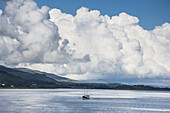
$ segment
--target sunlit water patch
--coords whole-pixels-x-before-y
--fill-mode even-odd
[[[170,112],[170,92],[162,91],[141,91],[119,90],[99,90],[93,89],[89,90],[75,89],[0,89],[0,113],[92,113],[90,112],[97,113],[102,113],[104,112],[109,113],[113,112],[120,113],[128,113],[126,112],[135,113],[139,113],[143,112],[148,113]],[[84,100],[81,98],[84,93],[84,91],[88,91],[91,97],[89,100]]]

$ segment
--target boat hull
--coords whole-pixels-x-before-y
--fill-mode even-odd
[[[81,97],[84,99],[90,99],[90,95],[85,95]]]

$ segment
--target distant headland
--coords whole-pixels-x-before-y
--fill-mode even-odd
[[[25,68],[10,68],[0,65],[0,88],[13,88],[11,89],[18,88],[28,89],[33,88],[45,88],[43,89],[50,88],[62,88],[81,89],[106,89],[125,90],[146,90],[165,91],[170,91],[170,88],[163,88],[151,86],[141,85],[129,85],[118,83],[93,83],[83,82],[75,80],[70,79],[53,74],[49,73],[32,70]]]

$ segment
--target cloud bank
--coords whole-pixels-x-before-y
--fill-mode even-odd
[[[62,40],[58,33],[58,28],[54,23],[49,20],[49,13],[48,13],[50,9],[46,6],[44,6],[40,9],[38,8],[36,3],[34,1],[30,0],[14,0],[6,2],[6,6],[4,12],[1,11],[0,20],[0,56],[0,60],[8,64],[30,63],[65,63],[69,62],[69,57],[67,57],[67,53],[65,50],[66,45],[67,47],[68,41],[67,39]]]
[[[84,7],[78,9],[75,16],[69,14],[63,13],[58,9],[49,9],[46,5],[39,9],[33,0],[13,0],[7,2],[6,6],[4,11],[0,11],[0,60],[1,64],[12,65],[19,67],[25,67],[53,73],[69,77],[70,78],[81,80],[94,79],[100,79],[109,80],[131,78],[153,78],[157,77],[164,78],[170,78],[170,24],[166,23],[161,26],[157,26],[152,31],[144,30],[139,24],[139,20],[137,17],[129,15],[123,12],[116,16],[109,17],[108,15],[101,15],[98,10],[90,10]]]

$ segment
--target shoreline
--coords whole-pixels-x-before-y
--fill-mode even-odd
[[[92,89],[105,90],[126,90],[139,91],[168,91],[169,93],[170,89],[170,88],[166,89],[167,88],[153,89],[122,89],[114,88],[116,89],[112,88],[4,88],[0,87],[0,89],[43,89],[41,90],[46,89],[82,89],[83,90],[88,89]]]

